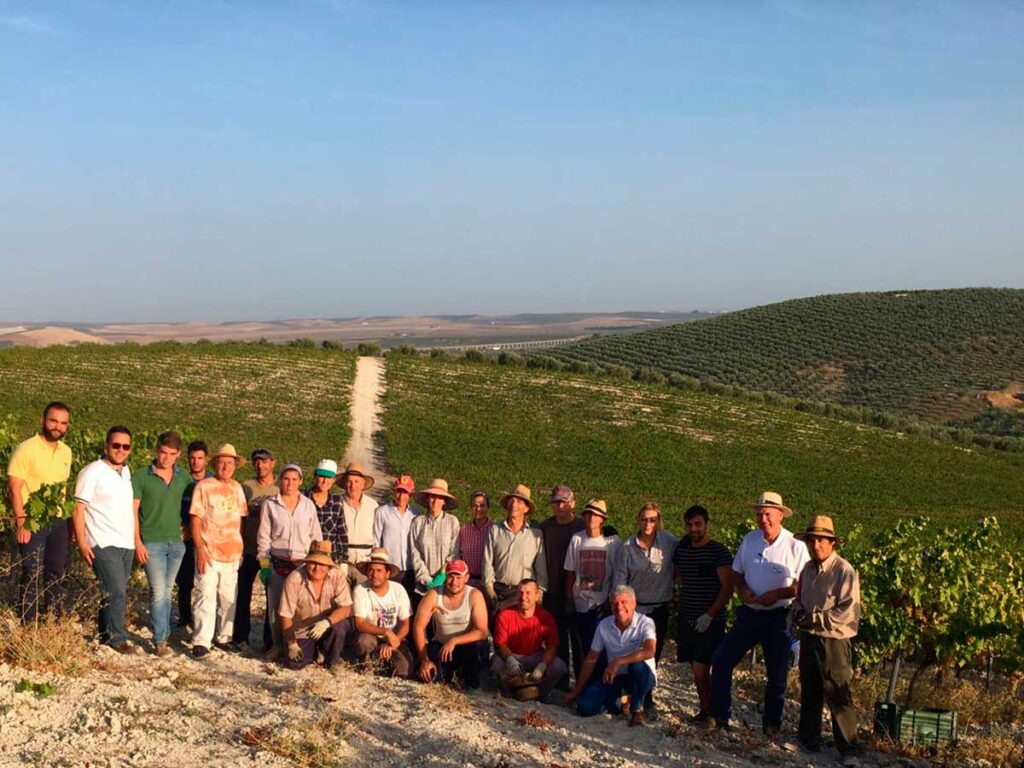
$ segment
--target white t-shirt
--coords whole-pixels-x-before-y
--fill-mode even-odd
[[[656,640],[655,622],[648,616],[635,611],[632,623],[622,632],[616,625],[614,616],[607,617],[599,622],[590,649],[597,653],[605,652],[608,663],[615,659],[638,651],[646,640]],[[657,676],[655,659],[652,657],[644,661]],[[619,667],[616,676],[626,673],[625,667]]]
[[[76,478],[75,500],[86,504],[85,521],[86,536],[90,547],[113,547],[134,549],[134,520],[133,493],[130,469],[125,465],[118,471],[101,459],[84,466]]]
[[[574,534],[570,539],[564,562],[564,569],[575,573],[573,592],[574,605],[578,611],[588,611],[604,604],[607,600],[612,584],[614,570],[621,556],[622,541],[618,536],[606,537],[602,535],[597,537],[588,537],[586,531],[581,531]]]
[[[783,528],[773,543],[769,545],[760,529],[752,531],[744,537],[733,560],[732,570],[743,575],[748,587],[758,596],[772,590],[791,586],[797,579],[810,558],[807,546],[793,536],[791,532]],[[791,605],[792,599],[777,600],[772,606],[764,606],[754,603],[746,606],[754,610],[770,610]]]
[[[380,596],[364,583],[359,585],[355,589],[353,599],[353,613],[355,617],[369,621],[377,627],[394,630],[399,621],[409,618],[411,614],[411,606],[409,598],[404,588],[396,582],[389,580],[387,594]]]

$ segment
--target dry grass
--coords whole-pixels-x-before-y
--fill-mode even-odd
[[[321,711],[315,719],[304,726],[295,726],[279,729],[253,726],[241,730],[237,737],[245,744],[275,754],[302,768],[334,768],[342,763],[348,757],[347,740],[357,725],[351,716],[335,707]]]
[[[520,716],[520,724],[539,729],[545,729],[551,727],[552,721],[547,718],[537,709],[528,709]]]
[[[0,660],[23,669],[69,675],[79,675],[91,666],[92,654],[76,619],[60,621],[50,617],[31,624],[22,624],[12,610],[3,608],[0,612]]]
[[[421,686],[419,693],[420,697],[428,708],[437,711],[460,712],[469,712],[472,708],[467,698],[463,693],[452,686],[445,684],[436,683]]]

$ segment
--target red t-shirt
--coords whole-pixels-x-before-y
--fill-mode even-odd
[[[532,618],[522,618],[516,608],[505,608],[499,612],[495,622],[494,639],[495,645],[503,645],[509,648],[514,655],[528,655],[538,653],[544,648],[553,648],[558,646],[558,630],[553,616],[543,608],[537,607]]]

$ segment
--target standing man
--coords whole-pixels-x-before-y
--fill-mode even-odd
[[[260,511],[264,501],[280,492],[274,474],[276,459],[267,448],[259,448],[251,452],[251,457],[255,478],[244,481],[242,488],[247,506],[247,513],[242,521],[243,552],[238,575],[237,603],[234,617],[232,643],[239,648],[250,642],[251,626],[251,604],[254,584],[262,569],[258,555],[258,538],[261,518]],[[265,612],[263,643],[269,651],[272,646],[272,633],[270,629],[269,608]]]
[[[506,520],[493,526],[489,531],[482,562],[482,577],[485,593],[495,613],[508,600],[517,596],[519,583],[526,579],[533,579],[542,593],[547,589],[548,577],[543,541],[541,531],[531,528],[526,520],[526,516],[533,513],[536,504],[532,501],[530,488],[523,484],[518,484],[512,491],[502,496],[499,503],[507,512]]]
[[[348,534],[341,495],[331,492],[334,487],[338,467],[335,461],[328,459],[321,459],[314,472],[313,485],[304,492],[315,505],[324,540],[331,543],[331,556],[335,564],[339,566],[342,575],[347,577],[348,543]]]
[[[789,660],[790,637],[787,627],[787,612],[797,589],[798,578],[809,560],[807,548],[782,526],[782,519],[792,514],[792,510],[783,504],[782,495],[766,490],[751,507],[755,510],[758,529],[747,534],[741,542],[732,564],[734,587],[743,604],[736,609],[735,621],[712,657],[710,712],[717,728],[727,727],[731,712],[731,687],[733,670],[746,653],[756,645],[761,644],[767,672],[762,728],[767,737],[775,736],[781,728]]]
[[[558,633],[552,615],[539,605],[542,594],[536,581],[532,579],[525,579],[518,585],[516,604],[498,611],[496,618],[493,638],[495,651],[491,667],[492,672],[499,682],[527,674],[533,681],[542,681],[542,696],[568,677],[568,668],[557,655]]]
[[[566,607],[572,617],[572,630],[581,648],[590,648],[598,624],[607,614],[607,602],[614,576],[622,556],[622,542],[618,536],[604,536],[602,527],[607,518],[607,506],[604,500],[592,499],[585,505],[582,516],[586,529],[572,536],[564,563],[566,591]],[[574,659],[574,675],[578,681],[581,673],[582,658]]]
[[[367,561],[374,546],[374,536],[373,529],[377,502],[365,492],[374,486],[374,478],[365,474],[361,462],[350,462],[343,473],[337,478],[337,482],[343,487],[345,492],[342,501],[349,541],[349,563],[356,564]],[[362,570],[349,568],[349,580],[360,577]]]
[[[8,468],[8,488],[15,525],[15,534],[22,563],[22,572],[19,587],[19,613],[23,622],[34,622],[42,609],[43,614],[53,612],[59,617],[63,610],[64,579],[69,543],[69,520],[55,519],[45,528],[32,533],[25,526],[27,518],[25,506],[30,496],[46,484],[67,483],[71,472],[72,452],[62,440],[71,422],[68,405],[54,400],[44,408],[39,432],[18,445],[11,456]]]
[[[291,572],[284,582],[279,610],[282,633],[288,650],[288,667],[299,670],[313,661],[319,653],[323,656],[325,669],[334,670],[344,647],[352,608],[352,602],[347,578],[334,563],[331,553],[331,544],[327,541],[312,541],[303,565]]]
[[[420,597],[443,582],[445,564],[458,557],[459,520],[449,512],[457,507],[457,499],[449,493],[447,481],[437,477],[423,490],[416,494],[417,501],[426,509],[425,513],[416,517],[412,522],[409,541],[415,580],[415,594]]]
[[[168,638],[170,634],[171,602],[171,586],[175,581],[185,550],[180,527],[180,514],[183,496],[190,483],[189,476],[178,468],[176,463],[181,451],[182,441],[178,432],[168,431],[158,435],[155,460],[145,470],[137,472],[132,478],[135,522],[135,553],[139,563],[144,566],[149,584],[151,619],[155,655],[163,657],[169,655]]]
[[[445,582],[441,588],[428,591],[421,601],[414,617],[412,631],[414,648],[419,658],[419,675],[422,682],[452,681],[457,671],[462,684],[469,689],[478,689],[481,660],[485,661],[489,649],[486,604],[480,591],[468,585],[469,567],[463,560],[453,560],[445,566]],[[433,639],[427,643],[426,630],[431,623],[433,628]]]
[[[195,577],[195,549],[191,534],[191,518],[190,514],[192,497],[196,484],[201,480],[214,475],[206,469],[209,451],[205,441],[190,442],[187,448],[190,480],[182,496],[181,512],[182,537],[185,547],[185,552],[177,575],[179,627],[191,627],[193,623],[192,606],[192,594]]]
[[[83,468],[77,477],[73,518],[76,541],[85,561],[94,569],[103,594],[98,620],[100,640],[123,654],[135,653],[135,648],[128,642],[125,624],[127,589],[135,547],[135,523],[131,474],[126,464],[132,445],[131,433],[125,426],[115,426],[108,429],[104,447],[104,456]]]
[[[801,692],[798,740],[809,751],[820,751],[823,703],[827,702],[831,713],[833,737],[837,749],[843,757],[857,756],[860,750],[857,738],[857,717],[850,688],[852,678],[851,641],[858,631],[861,607],[858,572],[834,550],[842,541],[835,533],[832,518],[817,515],[810,523],[806,531],[794,536],[806,543],[811,560],[802,571],[796,596],[791,608],[792,623],[801,633],[799,664]]]
[[[567,607],[567,595],[564,565],[571,537],[585,529],[585,524],[575,513],[575,498],[573,490],[567,485],[557,485],[552,489],[550,502],[553,514],[540,524],[544,546],[548,578],[548,593],[545,603],[546,609],[552,614],[558,627],[559,635],[558,655],[568,668],[571,662],[574,669],[578,669],[586,650],[579,647],[578,636],[570,630],[572,619]]]
[[[390,667],[395,676],[408,679],[412,676],[413,657],[406,640],[410,630],[411,605],[407,594],[402,586],[393,580],[398,571],[397,565],[390,561],[387,551],[381,548],[374,548],[365,560],[356,566],[367,579],[355,587],[353,598],[353,623],[356,631],[355,652],[358,663],[365,666],[373,659],[378,659]]]
[[[490,504],[488,495],[480,490],[470,495],[470,520],[461,525],[458,545],[460,556],[470,569],[469,584],[478,589],[482,589],[482,580],[481,576],[483,552],[489,530],[494,524],[489,517]]]
[[[265,499],[261,507],[257,544],[257,551],[261,569],[267,569],[267,613],[271,627],[273,645],[265,660],[272,661],[280,657],[283,651],[280,626],[278,622],[278,610],[285,578],[302,564],[313,542],[322,540],[321,529],[314,504],[308,497],[300,493],[302,470],[297,464],[287,464],[282,470],[278,479],[280,490],[275,496]]]
[[[674,568],[680,586],[677,613],[677,660],[681,663],[690,663],[701,709],[691,720],[695,723],[706,723],[710,717],[711,659],[725,635],[726,609],[733,592],[731,563],[733,556],[724,545],[710,538],[709,517],[707,509],[699,505],[693,505],[683,514],[687,537],[675,551]]]
[[[374,541],[376,546],[386,549],[400,570],[396,578],[411,596],[415,587],[415,576],[410,545],[410,530],[414,519],[418,513],[417,508],[409,503],[414,490],[414,481],[410,475],[399,475],[393,482],[393,501],[376,508],[374,519]]]
[[[196,554],[196,571],[193,644],[192,655],[197,659],[209,654],[211,644],[215,639],[220,647],[231,644],[235,613],[239,566],[243,554],[242,520],[247,514],[246,498],[241,485],[233,479],[233,474],[244,462],[232,444],[222,444],[212,458],[215,476],[200,481],[195,488],[191,509],[192,533]]]
[[[644,725],[644,707],[656,684],[656,668],[654,662],[656,635],[653,619],[636,611],[636,598],[633,589],[626,585],[619,585],[612,592],[610,602],[612,614],[600,621],[574,690],[566,697],[564,704],[569,706],[578,699],[577,712],[586,718],[604,711],[614,713],[619,710],[618,700],[624,689],[629,696],[631,718],[630,726]]]

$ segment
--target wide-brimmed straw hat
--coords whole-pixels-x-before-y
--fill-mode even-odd
[[[236,467],[243,466],[247,461],[239,455],[235,447],[229,443],[224,443],[218,447],[216,451],[210,458],[211,462],[222,457],[233,458],[236,464]]]
[[[428,497],[432,496],[443,498],[445,501],[443,509],[448,510],[455,509],[458,505],[456,498],[449,493],[447,481],[441,478],[434,478],[427,487],[415,493],[415,497],[418,502],[425,507],[428,506]]]
[[[335,564],[332,557],[332,545],[330,541],[314,541],[311,542],[309,552],[303,561],[307,563],[315,563],[333,567]]]
[[[793,510],[783,504],[783,498],[779,493],[771,491],[765,491],[758,497],[757,501],[750,505],[753,509],[768,508],[776,508],[781,510],[784,518],[793,515]]]
[[[517,676],[506,678],[500,682],[504,693],[522,702],[539,700],[541,696],[541,690],[539,685],[539,681],[534,680],[527,674],[523,674]]]
[[[368,559],[356,564],[356,568],[364,575],[367,575],[367,571],[370,566],[376,564],[381,564],[386,565],[392,578],[400,572],[400,567],[390,561],[390,557],[386,549],[382,547],[377,547],[371,550],[371,551]]]
[[[535,510],[535,505],[532,499],[531,489],[524,484],[520,483],[515,486],[513,490],[503,495],[499,501],[500,506],[508,510],[510,509],[509,504],[513,498],[518,498],[522,500],[527,504],[528,510],[528,514]]]
[[[364,490],[367,490],[373,487],[375,481],[373,477],[366,474],[365,473],[362,463],[353,461],[347,465],[344,472],[337,476],[336,483],[343,484],[346,477],[352,475],[364,478],[365,482]]]
[[[582,511],[582,514],[589,512],[599,516],[604,519],[608,519],[607,506],[606,501],[602,499],[592,499],[587,502]]]
[[[811,519],[805,532],[795,533],[793,537],[804,542],[810,536],[825,538],[830,538],[838,544],[844,544],[844,539],[836,535],[833,522],[831,518],[827,516],[816,516]]]

